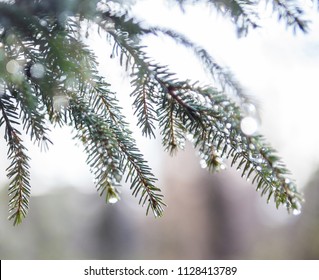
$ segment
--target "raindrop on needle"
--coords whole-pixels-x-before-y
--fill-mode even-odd
[[[248,136],[254,135],[258,131],[259,127],[258,121],[254,118],[249,116],[242,118],[240,126],[243,133]]]

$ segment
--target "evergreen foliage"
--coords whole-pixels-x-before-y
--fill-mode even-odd
[[[30,182],[29,157],[21,136],[21,129],[43,149],[47,149],[51,141],[48,137],[48,121],[59,126],[74,126],[75,136],[84,144],[88,164],[94,174],[97,191],[109,202],[116,202],[119,198],[117,187],[123,179],[131,183],[132,194],[156,216],[161,216],[165,205],[160,189],[156,185],[156,180],[138,148],[123,114],[116,95],[110,88],[110,81],[100,75],[97,69],[98,63],[93,51],[83,41],[83,32],[88,24],[97,25],[100,31],[106,34],[106,42],[113,46],[111,56],[118,56],[120,64],[131,74],[133,105],[142,134],[151,138],[155,137],[155,129],[159,126],[163,146],[171,155],[183,148],[187,139],[191,139],[194,146],[200,153],[202,161],[211,172],[224,168],[224,159],[230,159],[231,165],[241,171],[241,177],[250,178],[262,195],[266,195],[268,201],[273,197],[278,208],[282,203],[289,210],[299,210],[302,198],[289,176],[289,172],[276,153],[261,135],[244,131],[242,127],[244,120],[251,120],[255,108],[236,80],[212,58],[207,51],[176,31],[139,23],[130,12],[130,1],[84,0],[17,0],[0,2],[0,108],[1,114],[0,125],[5,127],[5,137],[8,147],[8,157],[11,162],[6,174],[11,179],[9,189],[9,212],[14,224],[19,224],[27,213],[30,196]],[[168,68],[157,63],[147,54],[139,39],[148,34],[169,36],[178,43],[192,50],[216,81],[216,86],[200,86],[187,80],[179,80]],[[250,28],[259,28],[257,6],[260,1],[242,0],[187,1],[177,0],[182,10],[189,3],[205,2],[214,9],[233,20],[239,35],[246,35]],[[295,30],[307,31],[308,22],[303,19],[303,11],[294,1],[268,0],[279,19]]]

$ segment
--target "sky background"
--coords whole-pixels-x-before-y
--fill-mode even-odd
[[[317,13],[311,10],[310,17],[313,21],[309,34],[293,33],[292,29],[286,29],[284,23],[279,23],[266,12],[262,20],[263,28],[251,31],[247,37],[237,38],[234,26],[231,22],[216,14],[204,5],[186,7],[185,14],[175,5],[170,2],[153,0],[155,1],[138,1],[132,11],[143,21],[175,29],[205,48],[218,62],[231,70],[249,94],[256,98],[260,111],[262,121],[260,130],[284,160],[300,187],[304,186],[319,164],[319,137],[317,121],[319,118],[318,101],[319,40],[319,22]],[[55,143],[45,154],[28,142],[29,154],[31,156],[32,190],[33,195],[42,194],[52,187],[68,185],[78,187],[84,191],[94,191],[93,178],[85,162],[86,156],[72,138],[71,129],[67,128],[52,129],[51,140]],[[91,37],[89,42],[100,58],[100,68],[102,72],[112,84],[113,89],[117,91],[128,116],[140,147],[156,174],[160,174],[164,159],[160,150],[160,142],[142,138],[139,130],[135,128],[136,121],[132,116],[129,94],[131,91],[126,73],[117,66],[118,62],[109,58],[110,50],[102,37]],[[181,77],[199,80],[205,84],[212,82],[194,56],[186,49],[177,45],[170,38],[149,36],[144,39],[144,43],[148,46],[147,51],[160,63],[167,65]],[[0,183],[7,182],[5,169],[8,163],[5,159],[6,155],[5,142],[1,139],[1,172]]]

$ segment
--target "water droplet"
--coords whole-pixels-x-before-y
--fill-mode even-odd
[[[255,115],[257,113],[256,106],[254,104],[248,103],[244,103],[242,106],[244,112],[248,115]]]
[[[46,24],[48,24],[46,20],[42,19],[41,19],[39,23],[40,23],[40,25],[44,26],[44,27],[48,25]]]
[[[219,110],[219,106],[218,105],[214,105],[213,108],[213,110],[218,111]]]
[[[117,191],[114,187],[110,186],[107,190],[106,199],[106,203],[114,204],[118,202],[120,199],[120,198]]]
[[[261,171],[262,169],[262,167],[261,166],[257,166],[256,169],[257,171]]]
[[[231,123],[227,123],[226,126],[227,129],[229,129],[233,126],[232,125]]]
[[[293,211],[293,215],[297,215],[301,214],[301,209],[294,209]]]
[[[194,139],[192,134],[187,134],[186,137],[192,144],[194,141]]]
[[[117,182],[120,182],[122,178],[121,174],[115,174],[114,177]]]
[[[222,163],[220,166],[220,168],[221,170],[225,170],[226,169],[226,165]]]
[[[251,143],[249,145],[249,149],[251,150],[255,150],[255,145]]]
[[[258,121],[254,118],[249,116],[242,118],[240,126],[243,133],[248,136],[254,135],[258,130],[259,126]]]
[[[207,162],[204,160],[200,160],[201,169],[202,168],[204,169],[207,168]]]
[[[160,213],[157,211],[159,210],[153,209],[152,210],[152,211],[154,215],[155,219],[156,218],[160,216]]]
[[[7,72],[8,72],[14,75],[19,73],[18,72],[21,70],[21,67],[19,63],[15,60],[11,60],[6,64],[6,68]]]
[[[108,203],[114,204],[118,202],[120,200],[116,197],[111,197],[108,199]]]
[[[30,69],[30,73],[32,77],[40,79],[41,77],[42,79],[45,73],[45,68],[42,64],[38,63],[36,63],[32,65]]]

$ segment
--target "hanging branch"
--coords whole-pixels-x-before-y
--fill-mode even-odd
[[[294,1],[290,1],[274,0],[272,2],[274,12],[278,13],[278,20],[281,21],[281,20],[285,21],[288,27],[292,26],[295,33],[297,29],[299,29],[304,32],[307,32],[309,28],[309,21],[302,18],[305,13],[303,9],[297,5],[298,4]]]
[[[11,162],[10,166],[6,169],[8,178],[11,179],[9,187],[9,214],[10,212],[9,220],[13,220],[14,225],[21,223],[22,219],[27,215],[30,195],[30,183],[29,162],[30,158],[25,153],[26,149],[22,143],[20,136],[20,132],[13,126],[14,124],[19,125],[19,117],[16,111],[16,108],[8,96],[2,96],[0,102],[0,109],[3,117],[0,120],[0,125],[5,124],[5,138],[9,146],[8,153],[8,158]]]
[[[302,197],[297,191],[295,183],[289,177],[289,172],[276,153],[256,131],[245,131],[243,123],[255,117],[253,103],[230,73],[220,66],[207,51],[183,35],[171,29],[147,26],[136,19],[123,4],[104,1],[104,6],[96,0],[54,1],[17,0],[12,2],[0,2],[0,126],[4,125],[10,165],[7,170],[10,179],[9,192],[9,204],[10,218],[18,225],[26,215],[29,206],[30,190],[29,161],[19,128],[28,134],[32,140],[45,146],[49,143],[47,121],[60,126],[69,125],[75,128],[75,137],[81,141],[87,154],[87,162],[95,178],[95,184],[99,194],[105,196],[106,203],[114,203],[120,199],[118,187],[123,178],[130,183],[133,196],[138,197],[140,204],[147,205],[146,212],[152,211],[155,216],[162,216],[165,204],[156,179],[138,148],[120,107],[116,94],[110,91],[110,86],[97,70],[98,62],[92,51],[81,40],[84,24],[92,24],[103,30],[113,46],[111,57],[117,56],[120,63],[131,76],[131,81],[134,113],[143,135],[151,138],[157,136],[155,128],[159,129],[164,149],[173,154],[183,148],[188,138],[200,155],[202,164],[210,171],[224,169],[226,160],[241,172],[241,176],[252,181],[268,201],[273,197],[277,207],[284,204],[288,210],[299,211]],[[140,44],[141,38],[148,34],[164,34],[183,46],[189,48],[213,77],[220,90],[212,86],[200,86],[187,80],[179,80],[167,67],[159,64],[149,57]],[[216,1],[202,0],[223,14],[231,17],[240,35],[245,35],[247,31],[258,26],[258,14],[255,9],[257,1],[235,0]],[[273,0],[272,4],[276,13],[290,26],[306,31],[309,23],[301,18],[305,13],[292,1]],[[188,2],[196,3],[201,1],[176,0],[183,6]]]
[[[126,54],[134,59],[134,69],[143,69],[143,73],[156,84],[157,90],[149,91],[150,99],[155,101],[155,105],[158,109],[158,114],[162,127],[163,145],[171,152],[176,151],[176,142],[183,143],[187,134],[191,134],[194,139],[195,147],[200,149],[209,169],[215,171],[218,160],[211,155],[216,156],[216,151],[220,154],[219,158],[232,158],[232,165],[238,164],[237,169],[243,168],[242,177],[248,178],[255,172],[254,182],[258,182],[257,189],[261,189],[262,196],[268,193],[268,202],[273,194],[277,206],[283,204],[289,209],[299,209],[302,198],[296,189],[296,185],[287,177],[287,170],[275,153],[263,140],[262,136],[247,136],[241,129],[241,122],[243,118],[240,108],[230,101],[226,96],[211,88],[203,88],[191,85],[186,81],[178,81],[164,68],[141,58],[147,57],[140,48],[135,48],[133,44],[125,34],[111,32],[111,33],[119,47],[125,49]],[[161,69],[160,75],[154,75],[157,71],[152,69]],[[180,133],[174,133],[178,127]],[[164,120],[168,123],[163,127]]]
[[[241,105],[248,103],[255,103],[250,96],[244,93],[243,89],[240,85],[234,78],[232,74],[217,63],[214,59],[207,51],[190,40],[182,34],[170,29],[158,27],[153,27],[149,30],[155,35],[161,33],[171,38],[178,43],[187,48],[191,49],[196,56],[206,69],[213,78],[216,83],[220,86],[222,91],[228,94],[234,98]]]

